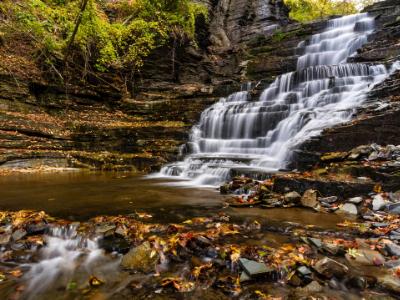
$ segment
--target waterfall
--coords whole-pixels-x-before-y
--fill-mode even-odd
[[[233,171],[237,174],[251,172],[275,172],[285,167],[289,162],[292,151],[300,144],[311,137],[319,134],[324,129],[350,120],[355,111],[364,101],[369,90],[389,75],[384,65],[374,65],[346,63],[348,58],[367,42],[368,36],[374,29],[374,19],[365,14],[357,14],[329,20],[326,29],[321,33],[311,36],[309,40],[299,43],[297,51],[302,55],[298,58],[296,71],[281,75],[265,90],[257,100],[251,99],[248,91],[237,92],[221,100],[203,112],[199,124],[192,129],[189,146],[191,153],[182,161],[165,166],[159,173],[164,176],[176,176],[183,179],[191,179],[190,184],[207,185],[216,185],[230,178]]]

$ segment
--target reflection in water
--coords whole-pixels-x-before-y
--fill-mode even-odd
[[[256,218],[261,222],[278,223],[290,221],[302,224],[317,224],[322,228],[333,228],[342,219],[335,214],[326,215],[322,218],[316,213],[310,210],[298,209],[261,209],[255,208],[245,209],[223,208],[224,197],[215,189],[187,187],[188,188],[177,187],[159,183],[165,183],[165,179],[148,179],[144,177],[125,173],[71,172],[73,173],[41,174],[24,174],[0,177],[0,210],[15,210],[26,209],[43,210],[47,213],[56,217],[67,218],[75,220],[83,220],[102,214],[108,215],[129,214],[136,211],[154,214],[154,221],[163,223],[183,221],[192,217],[212,215],[222,211],[231,215],[235,221],[241,222],[249,218]]]

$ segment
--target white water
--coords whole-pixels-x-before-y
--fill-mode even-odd
[[[188,147],[191,153],[182,161],[165,166],[158,175],[165,176],[175,176],[181,179],[190,179],[190,185],[216,185],[228,179],[233,171],[237,174],[252,172],[274,172],[285,167],[289,162],[292,151],[300,144],[311,137],[317,135],[324,129],[350,120],[355,111],[365,100],[367,92],[377,83],[385,79],[389,73],[383,65],[350,64],[346,63],[347,59],[366,43],[368,36],[374,29],[374,19],[365,14],[357,14],[328,21],[327,28],[321,33],[314,35],[308,40],[300,43],[297,48],[304,54],[298,58],[296,71],[281,75],[265,90],[257,101],[251,99],[247,91],[237,92],[221,100],[203,112],[199,124],[193,128]]]
[[[86,285],[90,276],[95,275],[101,278],[106,274],[117,269],[120,260],[113,259],[105,255],[103,250],[99,248],[96,240],[84,238],[78,234],[75,226],[53,228],[50,233],[45,239],[46,246],[39,250],[39,262],[27,265],[29,270],[22,278],[28,282],[27,290],[25,291],[28,299],[36,299],[41,293],[45,292],[51,288],[54,289],[60,288],[64,289],[72,282],[76,282],[79,287]]]

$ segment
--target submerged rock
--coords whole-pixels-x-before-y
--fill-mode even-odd
[[[145,242],[137,247],[132,249],[126,254],[123,257],[121,261],[121,266],[124,268],[136,271],[147,273],[153,271],[158,260],[158,254],[154,251],[153,251],[149,242]]]

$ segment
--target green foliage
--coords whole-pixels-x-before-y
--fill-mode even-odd
[[[117,1],[89,0],[87,5],[81,16],[81,21],[71,47],[75,57],[79,56],[87,63],[91,64],[101,71],[105,71],[110,68],[128,68],[139,69],[143,64],[143,59],[147,56],[156,48],[164,44],[170,38],[193,38],[195,33],[195,23],[197,16],[202,15],[207,16],[207,10],[204,6],[188,0],[123,0]],[[0,26],[0,30],[7,32],[11,35],[19,34],[28,38],[38,51],[38,56],[50,59],[62,59],[66,52],[72,50],[67,47],[71,40],[82,6],[81,0],[5,0],[0,3],[0,12],[6,21]],[[3,30],[6,26],[11,30]]]
[[[356,1],[348,0],[285,0],[285,4],[290,8],[290,17],[295,20],[302,22],[305,22],[323,18],[334,15],[344,15],[356,13],[357,11]]]

